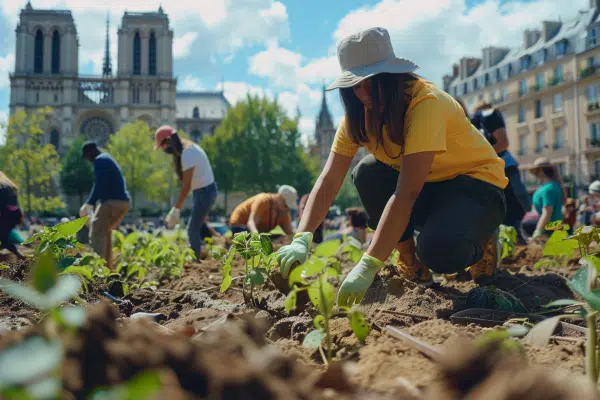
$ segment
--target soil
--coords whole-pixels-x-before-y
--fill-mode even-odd
[[[64,398],[85,398],[95,388],[125,381],[146,369],[160,373],[163,391],[157,398],[264,399],[458,399],[593,399],[597,396],[584,379],[583,333],[568,327],[559,328],[554,336],[570,338],[574,341],[551,341],[546,347],[532,347],[519,338],[526,359],[501,351],[497,343],[475,348],[471,340],[491,329],[474,323],[459,325],[449,321],[453,314],[466,308],[466,298],[475,283],[439,280],[429,289],[404,281],[396,275],[393,268],[386,268],[376,279],[359,308],[366,314],[371,330],[364,344],[352,335],[348,319],[340,317],[330,321],[335,362],[326,368],[319,351],[305,348],[300,344],[312,329],[315,311],[311,306],[301,307],[289,315],[284,312],[284,295],[271,283],[254,293],[257,307],[245,305],[241,279],[234,280],[228,292],[220,293],[220,264],[210,258],[200,262],[187,265],[179,279],[162,283],[157,290],[135,290],[119,306],[105,299],[98,288],[93,288],[86,298],[90,306],[84,327],[64,339],[68,349],[63,371]],[[517,297],[530,313],[538,313],[549,301],[573,297],[564,280],[577,269],[576,260],[567,260],[567,267],[535,269],[534,265],[541,257],[541,245],[518,248],[515,258],[505,261],[493,286]],[[25,304],[11,299],[0,292],[0,349],[39,333],[38,321],[43,317]],[[430,358],[405,341],[391,336],[385,330],[389,324],[437,349],[442,355]],[[9,259],[4,261],[10,268],[0,270],[0,277],[21,281],[27,277],[28,263]],[[158,313],[160,323],[130,318],[137,313]],[[233,262],[232,277],[243,274],[243,263]],[[348,272],[353,263],[343,262],[343,272]],[[280,238],[275,244],[276,249],[286,242]]]

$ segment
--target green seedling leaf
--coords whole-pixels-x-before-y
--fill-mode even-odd
[[[75,328],[81,327],[85,323],[87,312],[84,307],[74,306],[64,306],[59,311],[59,316],[62,323],[68,326]]]
[[[91,400],[127,400],[150,399],[156,398],[156,394],[161,390],[161,382],[159,373],[154,371],[147,371],[139,374],[127,382],[118,385],[95,390],[91,396]]]
[[[42,253],[32,271],[32,285],[35,290],[39,292],[44,293],[51,289],[56,284],[58,272],[54,255],[47,253]]]
[[[324,330],[325,326],[325,318],[324,316],[319,314],[314,318],[313,322],[315,329],[320,330]]]
[[[369,332],[369,326],[363,313],[359,311],[352,311],[350,315],[350,323],[352,330],[354,334],[360,342],[364,342]]]
[[[330,240],[322,243],[318,245],[315,249],[314,256],[317,257],[321,257],[326,258],[335,256],[340,245],[342,241],[335,239],[337,240]]]
[[[232,268],[230,264],[228,263],[223,265],[223,277],[220,289],[220,292],[223,293],[229,288],[232,282],[232,278],[231,273]]]
[[[588,267],[580,268],[567,283],[569,287],[586,301],[590,307],[596,311],[600,311],[600,290],[589,290],[588,275]]]
[[[279,236],[283,236],[286,235],[285,231],[283,230],[281,226],[277,225],[273,230],[269,231],[269,235]]]
[[[572,299],[560,299],[547,304],[542,307],[546,308],[561,307],[574,305],[581,306],[585,305],[586,304]]]
[[[36,242],[36,241],[41,239],[44,234],[44,232],[40,232],[33,235],[23,242],[24,245],[27,245]]]
[[[600,273],[600,257],[598,257],[594,255],[589,255],[581,258],[580,263],[580,264],[585,266],[594,268],[597,273]]]
[[[248,273],[247,278],[252,284],[256,286],[259,285],[263,285],[265,282],[264,277],[260,272],[256,270],[253,270]]]
[[[319,348],[321,345],[325,337],[325,333],[321,330],[314,330],[310,332],[305,336],[305,337],[302,344],[304,347],[311,348]]]
[[[292,311],[296,308],[297,298],[297,294],[296,290],[291,290],[286,297],[284,304],[286,313],[290,313]]]
[[[308,294],[312,304],[317,308],[321,314],[325,315],[329,315],[333,308],[335,300],[335,291],[333,286],[329,283],[321,276],[317,281],[311,284],[308,288]]]
[[[559,230],[553,232],[543,249],[543,256],[566,256],[570,257],[579,247],[578,241],[574,239],[567,239],[569,233],[563,230]]]
[[[41,293],[29,287],[25,286],[4,278],[0,278],[0,290],[2,290],[11,296],[20,300],[38,309],[45,311],[49,310],[69,300],[79,291],[81,284],[79,279],[72,275],[63,275],[58,278],[56,285],[45,293]]]
[[[67,275],[69,274],[78,276],[82,278],[87,281],[92,281],[93,279],[93,274],[91,269],[87,267],[81,266],[77,266],[73,265],[71,266],[66,268],[60,275]]]
[[[41,337],[31,337],[16,345],[5,349],[0,354],[0,388],[24,384],[29,383],[53,372],[60,366],[63,354],[63,347],[60,340],[48,342]]]
[[[60,234],[64,236],[70,236],[74,235],[78,232],[84,227],[87,222],[89,218],[87,216],[80,218],[71,221],[56,225],[53,229]]]
[[[273,248],[272,243],[270,239],[267,235],[262,235],[261,233],[260,238],[261,248],[264,255],[268,256],[269,255],[273,252]]]
[[[75,257],[71,256],[67,256],[59,259],[58,264],[57,264],[59,269],[63,270],[68,267],[73,265],[78,259]]]

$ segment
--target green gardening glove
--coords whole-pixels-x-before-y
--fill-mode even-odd
[[[309,251],[313,236],[313,234],[309,232],[302,232],[295,235],[291,244],[280,248],[277,252],[276,258],[280,265],[280,271],[283,277],[287,279],[290,268],[296,262],[301,264],[305,262],[308,257]]]
[[[355,304],[359,304],[362,300],[367,290],[371,285],[378,271],[384,267],[385,263],[377,259],[364,253],[357,265],[355,266],[344,280],[338,293],[337,303],[339,307],[350,307]]]

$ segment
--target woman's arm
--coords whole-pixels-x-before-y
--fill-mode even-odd
[[[324,220],[330,207],[339,191],[353,159],[333,152],[331,152],[324,168],[310,193],[308,200],[298,227],[297,232],[314,232],[317,228]]]
[[[536,228],[536,232],[540,232],[540,233],[544,231],[545,227],[550,221],[554,206],[546,206],[542,208],[542,212],[538,221]]]
[[[182,178],[182,186],[181,186],[179,198],[174,208],[180,209],[182,208],[186,198],[191,190],[191,184],[195,166],[183,171]]]
[[[493,146],[494,150],[498,153],[502,152],[507,150],[509,146],[509,142],[505,127],[503,127],[495,130],[492,134],[495,139],[496,139],[496,143]]]
[[[408,225],[414,204],[422,189],[431,169],[435,153],[433,152],[422,152],[405,156],[402,163],[402,169],[399,175],[396,190],[388,201],[376,230],[374,236],[366,254],[384,262],[395,247]]]

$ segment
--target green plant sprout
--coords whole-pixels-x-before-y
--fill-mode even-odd
[[[515,228],[511,226],[500,225],[499,236],[498,240],[499,240],[501,247],[501,259],[514,256],[517,240],[517,232]]]
[[[210,237],[204,239],[205,244],[209,255],[212,258],[216,260],[220,260],[227,254],[227,250],[225,247],[218,245],[214,243],[214,239]]]
[[[572,257],[576,249],[580,251],[580,262],[584,267],[578,270],[567,283],[570,289],[584,300],[584,302],[568,299],[557,300],[545,306],[547,308],[556,308],[573,307],[571,312],[554,317],[558,320],[562,318],[582,318],[586,320],[588,328],[586,336],[585,360],[586,372],[593,384],[597,385],[600,374],[600,352],[596,330],[597,316],[600,311],[600,282],[598,275],[600,268],[600,258],[590,252],[593,242],[598,243],[600,238],[600,229],[589,226],[583,226],[577,229],[571,237],[567,235],[568,226],[564,225],[559,221],[548,225],[545,229],[554,230],[544,249],[544,254],[566,257]]]
[[[260,233],[241,232],[234,235],[232,244],[229,250],[223,258],[223,266],[222,270],[223,276],[220,291],[223,294],[230,286],[233,279],[231,275],[232,266],[231,264],[236,254],[244,260],[245,278],[243,282],[243,295],[246,303],[256,307],[256,302],[254,298],[254,290],[255,286],[261,286],[265,284],[265,274],[268,278],[270,270],[275,266],[273,248],[270,238],[270,234]]]

